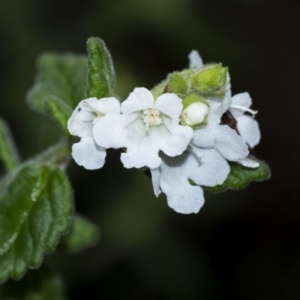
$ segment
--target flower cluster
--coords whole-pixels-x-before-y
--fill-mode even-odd
[[[72,155],[76,163],[90,170],[100,168],[104,165],[107,148],[125,148],[121,155],[121,160],[125,168],[150,168],[154,192],[157,197],[162,192],[167,195],[168,205],[177,212],[186,214],[197,213],[204,203],[203,191],[201,186],[213,187],[223,183],[229,175],[230,169],[228,161],[236,162],[248,168],[257,168],[259,163],[248,157],[250,149],[257,145],[260,139],[260,133],[257,121],[252,117],[257,113],[250,109],[252,102],[248,93],[239,94],[232,97],[231,93],[229,75],[227,69],[218,64],[210,65],[204,65],[197,51],[192,51],[189,56],[190,64],[188,69],[170,74],[168,79],[150,91],[145,88],[135,88],[126,100],[121,103],[113,97],[99,99],[91,98],[81,101],[68,121],[68,128],[71,134],[82,138],[72,148]]]

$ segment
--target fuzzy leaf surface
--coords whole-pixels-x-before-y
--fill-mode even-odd
[[[73,110],[81,100],[85,99],[86,78],[87,70],[87,56],[71,54],[55,54],[47,53],[40,56],[37,62],[37,74],[34,86],[29,91],[27,95],[27,101],[31,107],[39,112],[51,115],[62,127],[65,132],[66,130],[67,120],[70,116]]]
[[[34,268],[39,266],[45,254],[54,250],[61,236],[68,231],[71,217],[73,212],[72,191],[68,180],[63,172],[58,168],[53,168],[49,166],[36,163],[32,163],[24,166],[16,175],[14,179],[9,185],[5,194],[0,200],[0,281],[4,281],[8,278],[18,279],[23,275],[28,268]]]

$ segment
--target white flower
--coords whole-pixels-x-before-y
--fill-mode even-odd
[[[77,164],[91,170],[100,168],[105,164],[106,151],[104,148],[95,144],[92,134],[92,129],[95,123],[96,123],[105,115],[109,113],[116,114],[120,114],[120,104],[118,100],[112,97],[108,98],[103,98],[99,100],[96,98],[89,98],[82,101],[79,104],[76,108],[68,121],[68,129],[71,134],[81,138],[80,142],[76,143],[72,146],[72,155]]]
[[[245,111],[255,113],[249,109],[252,100],[245,94],[237,95],[232,100],[230,88],[230,78],[228,74],[225,90],[226,90],[225,98],[213,97],[209,97],[207,100],[209,107],[207,118],[207,124],[195,130],[194,135],[187,150],[179,156],[173,157],[162,155],[162,162],[160,166],[151,170],[152,181],[155,195],[158,196],[162,190],[167,196],[168,205],[177,212],[186,214],[198,212],[204,203],[203,191],[201,186],[208,186],[212,187],[224,183],[230,172],[230,167],[227,161],[234,161],[248,167],[258,167],[258,163],[248,158],[249,151],[247,143],[251,146],[256,144],[259,140],[256,121],[244,114]],[[237,131],[222,123],[222,115],[229,110],[237,120],[238,132],[241,127],[241,136]],[[189,57],[190,61],[189,68],[201,68],[203,64],[202,60],[197,51],[192,51]],[[193,124],[193,120],[202,117],[197,115],[196,110],[189,112],[191,122],[188,118],[189,123]]]
[[[226,179],[230,171],[230,167],[227,160],[234,161],[238,161],[246,158],[249,152],[247,144],[237,132],[226,125],[220,125],[222,114],[227,110],[230,105],[231,95],[229,90],[222,101],[218,100],[208,100],[209,106],[209,113],[207,117],[208,123],[195,130],[193,138],[187,150],[182,155],[171,158],[166,156],[162,156],[162,162],[159,168],[151,169],[152,181],[155,195],[158,196],[161,190],[167,195],[168,205],[176,211],[184,214],[193,213],[197,213],[204,203],[204,198],[201,186],[209,186],[211,187],[222,184]],[[191,185],[191,181],[197,185]]]
[[[246,157],[249,153],[248,146],[244,140],[237,132],[226,125],[221,125],[221,118],[224,112],[226,111],[230,104],[230,92],[228,91],[223,101],[226,103],[221,103],[213,100],[209,100],[210,110],[208,116],[208,124],[201,127],[195,130],[193,139],[192,139],[191,143],[195,150],[199,148],[213,148],[219,152],[224,158],[230,161],[237,161]]]
[[[198,155],[199,153],[201,155],[201,159],[194,155],[194,152],[189,149],[179,156],[172,158],[162,155],[162,162],[159,168],[151,169],[151,176],[155,195],[158,196],[161,189],[167,196],[167,201],[169,206],[177,212],[185,214],[197,213],[204,204],[204,197],[202,188],[199,185],[212,187],[223,183],[226,179],[230,171],[230,168],[226,160],[215,150],[213,148],[209,149],[199,149]],[[190,181],[192,181],[196,185],[192,185]]]
[[[159,154],[159,150],[171,157],[179,155],[186,149],[193,135],[193,130],[188,126],[183,126],[179,125],[179,118],[182,111],[182,100],[176,95],[172,93],[166,93],[161,95],[155,101],[150,91],[144,88],[136,88],[121,105],[121,115],[116,115],[108,114],[96,123],[93,129],[93,133],[96,143],[101,146],[107,148],[126,148],[126,153],[121,153],[121,160],[126,168],[139,168],[143,167],[156,168],[160,165],[161,161]]]

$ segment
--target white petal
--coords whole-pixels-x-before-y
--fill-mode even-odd
[[[199,149],[201,154],[201,159],[199,160],[191,153],[188,160],[190,167],[189,178],[193,180],[196,184],[206,186],[214,186],[222,184],[226,179],[230,171],[230,167],[225,158],[222,157],[216,150],[212,149]]]
[[[231,89],[227,90],[223,98],[217,97],[218,96],[209,97],[209,102],[211,109],[211,110],[214,114],[215,115],[220,117],[230,108],[231,102]]]
[[[179,155],[185,151],[192,138],[194,133],[191,127],[187,126],[181,126],[175,121],[167,117],[163,117],[164,124],[166,128],[162,127],[161,128],[157,127],[157,128],[153,127],[152,130],[157,131],[157,143],[160,143],[159,149],[169,156],[173,157]]]
[[[93,128],[93,136],[97,144],[105,148],[113,148],[118,149],[116,148],[126,147],[126,131],[125,129],[129,121],[128,117],[124,115],[112,114],[108,114],[103,117],[96,122]]]
[[[81,122],[90,122],[92,123],[96,116],[96,113],[90,111],[82,110],[81,110],[78,115],[78,120]]]
[[[232,104],[232,98],[231,91],[229,88],[226,93],[224,99],[222,101],[222,114],[223,114],[229,109],[231,104]]]
[[[160,187],[160,169],[158,168],[154,169],[150,169],[152,182],[153,187],[155,196],[158,197],[161,192]]]
[[[181,113],[183,106],[182,101],[176,94],[170,93],[165,93],[158,97],[155,102],[154,107],[154,108],[158,110],[164,114],[174,119],[178,119]]]
[[[199,52],[195,50],[192,50],[188,56],[189,60],[189,68],[202,68],[203,66],[203,61],[199,54]]]
[[[76,108],[73,112],[69,120],[67,125],[68,129],[71,134],[72,135],[80,137],[89,136],[91,137],[92,135],[92,122],[85,122],[81,121],[81,117],[80,116],[82,113],[82,111],[80,111],[79,107],[76,107]]]
[[[80,108],[84,110],[92,112],[97,111],[98,99],[94,97],[92,97],[81,101],[79,104]]]
[[[104,165],[105,161],[106,153],[105,149],[96,145],[91,137],[83,137],[80,142],[73,144],[72,149],[72,155],[77,164],[87,169],[92,170],[101,168]]]
[[[214,130],[215,126],[213,124],[209,124],[197,129],[194,131],[194,135],[192,140],[192,144],[200,148],[209,148],[213,147],[214,143]]]
[[[237,161],[235,161],[245,167],[251,168],[255,168],[259,167],[260,163],[254,160],[247,157],[242,159],[241,159]]]
[[[221,101],[209,101],[209,108],[210,108],[208,116],[208,123],[211,124],[219,124],[220,122],[220,120],[223,114],[223,106]]]
[[[244,92],[246,93],[240,93],[233,96],[232,99],[231,104],[234,105],[243,107],[250,108],[252,104],[252,100],[249,94],[250,93]],[[238,109],[231,108],[230,111],[234,116],[235,117],[237,117],[243,115],[245,111]]]
[[[246,115],[242,115],[242,116],[236,118],[237,122],[237,128],[240,134],[250,147],[252,148],[258,144],[260,140],[261,136],[259,126],[257,121],[251,117]]]
[[[179,155],[186,149],[193,135],[193,130],[187,126],[181,126],[171,119],[167,122],[168,128],[165,127],[166,124],[157,126],[150,126],[148,132],[144,123],[138,116],[133,122],[130,118],[134,114],[128,115],[118,115],[108,114],[99,120],[94,126],[93,133],[96,143],[101,146],[107,148],[119,148],[123,147],[127,148],[126,153],[121,153],[121,160],[126,168],[141,168],[146,166],[153,169],[158,167],[162,161],[158,155],[160,150],[171,156]]]
[[[154,99],[153,96],[150,91],[145,88],[135,88],[133,92],[131,92],[128,98],[122,103],[121,108],[122,113],[126,114],[130,114],[130,113],[144,110],[149,108],[153,108],[154,103]]]
[[[160,169],[161,169],[161,173],[160,186],[162,190],[167,196],[168,205],[177,212],[185,214],[196,213],[200,210],[204,203],[203,191],[201,187],[191,185],[189,181],[186,173],[188,169],[184,167],[188,154],[186,151],[183,155],[171,158],[164,156]]]
[[[157,168],[161,163],[161,159],[158,155],[158,149],[155,147],[151,147],[154,145],[153,144],[145,142],[140,147],[136,147],[134,148],[130,151],[129,152],[127,147],[127,153],[122,153],[121,156],[121,160],[125,168],[143,168],[141,167]]]
[[[209,105],[208,124],[204,125],[194,131],[194,135],[193,137],[192,144],[198,147],[203,148],[209,148],[213,147],[214,143],[215,130],[218,130],[220,119],[223,113],[222,110],[222,106],[221,102],[213,101],[209,101]]]
[[[120,114],[120,103],[117,99],[113,97],[108,97],[110,98],[104,98],[100,99],[97,103],[97,111],[98,111],[104,115],[108,114],[109,113]]]
[[[241,159],[247,156],[249,152],[248,148],[243,138],[237,134],[235,130],[232,129],[226,125],[220,125],[214,133],[215,137],[215,140],[214,145],[215,149],[219,151],[223,157],[230,161],[233,161]]]
[[[243,92],[245,93],[240,93],[233,96],[232,99],[232,104],[234,105],[243,106],[249,108],[250,108],[252,104],[252,100],[248,92]]]
[[[133,168],[131,167],[140,168],[146,166],[152,169],[156,168],[161,164],[161,159],[158,154],[160,150],[169,156],[180,155],[187,147],[193,135],[193,131],[190,127],[177,124],[171,119],[169,119],[168,128],[163,125],[150,127],[149,131],[146,131],[142,120],[138,119],[127,127],[127,137],[131,137],[126,141],[127,153],[121,153],[121,160],[126,168]],[[141,131],[136,131],[138,127]]]

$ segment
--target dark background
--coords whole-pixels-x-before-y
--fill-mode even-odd
[[[59,136],[59,129],[52,121],[29,110],[24,100],[27,90],[31,87],[35,73],[35,58],[44,51],[85,53],[85,42],[89,36],[98,36],[104,39],[113,56],[117,75],[117,91],[124,99],[135,86],[152,87],[166,76],[168,72],[186,67],[188,63],[187,56],[192,49],[198,49],[205,62],[221,62],[230,69],[233,93],[248,91],[252,96],[262,134],[261,144],[256,148],[256,156],[269,162],[272,172],[272,180],[252,184],[242,191],[230,191],[218,195],[206,194],[206,204],[197,215],[180,215],[168,208],[165,197],[154,198],[150,180],[137,170],[123,170],[117,151],[110,151],[105,167],[97,171],[87,171],[71,163],[69,172],[75,191],[75,198],[77,210],[98,224],[102,233],[101,243],[90,250],[68,257],[58,255],[59,269],[67,282],[66,293],[69,299],[288,299],[300,299],[300,204],[298,194],[299,169],[300,49],[299,45],[300,13],[300,2],[295,0],[278,1],[258,0],[158,0],[144,1],[138,0],[82,1],[0,0],[0,116],[8,121],[23,159],[29,158],[57,140]]]

